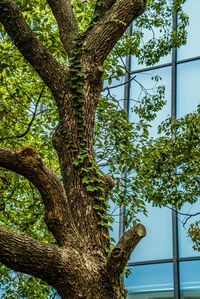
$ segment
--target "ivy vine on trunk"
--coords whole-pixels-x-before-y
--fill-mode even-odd
[[[0,0],[0,20],[11,39],[20,52],[36,71],[53,95],[59,112],[59,123],[55,129],[52,140],[58,155],[63,183],[57,175],[46,165],[37,151],[29,146],[18,149],[12,149],[0,146],[0,167],[10,170],[23,176],[39,190],[45,207],[45,222],[49,231],[54,235],[57,245],[48,244],[0,227],[0,262],[13,270],[28,274],[41,279],[55,288],[62,298],[113,299],[125,298],[126,294],[122,282],[122,273],[131,253],[137,244],[145,235],[145,229],[143,225],[139,224],[129,229],[114,248],[108,252],[104,249],[109,247],[108,220],[106,216],[107,203],[107,194],[114,185],[113,179],[98,169],[94,159],[93,140],[95,113],[102,88],[103,64],[110,51],[131,23],[135,19],[145,11],[146,0],[113,0],[97,1],[94,16],[86,31],[80,32],[72,7],[69,0],[47,0],[57,22],[60,36],[60,40],[69,58],[69,63],[68,67],[62,65],[32,31],[18,5],[12,0]]]

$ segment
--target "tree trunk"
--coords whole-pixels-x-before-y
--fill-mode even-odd
[[[122,282],[122,274],[130,255],[137,244],[146,234],[144,226],[139,224],[128,230],[113,249],[108,254],[106,248],[110,247],[106,209],[108,197],[108,192],[114,185],[113,179],[98,169],[95,160],[93,148],[93,140],[95,113],[102,87],[103,63],[112,48],[133,20],[143,12],[146,4],[146,0],[108,0],[98,3],[95,12],[99,12],[95,20],[84,34],[80,34],[69,0],[47,0],[57,21],[61,40],[70,60],[70,65],[66,67],[62,66],[49,52],[33,33],[23,17],[17,5],[11,0],[0,0],[0,19],[14,43],[50,89],[55,99],[59,111],[60,121],[55,130],[52,140],[58,155],[62,176],[63,184],[54,172],[45,165],[37,151],[31,147],[27,147],[13,151],[4,147],[0,147],[0,166],[20,174],[29,180],[39,191],[42,197],[45,208],[45,223],[57,241],[57,246],[40,242],[28,237],[17,234],[0,226],[0,261],[13,270],[33,275],[45,281],[56,289],[63,299],[83,298],[88,299],[121,299],[127,297]]]

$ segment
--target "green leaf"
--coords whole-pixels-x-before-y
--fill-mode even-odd
[[[86,187],[87,191],[92,192],[94,192],[98,190],[98,188],[90,185]]]

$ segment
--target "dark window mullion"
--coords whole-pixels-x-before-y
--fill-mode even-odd
[[[174,298],[176,299],[180,299],[180,292],[179,273],[179,265],[178,258],[179,260],[178,239],[178,221],[177,214],[176,210],[172,210],[172,228],[173,248],[173,260],[174,290]],[[172,117],[176,118],[177,112],[177,60],[177,49],[173,47],[172,52],[172,76],[171,81],[172,82],[171,89],[171,115]],[[173,23],[173,29],[177,30],[177,13],[174,14]],[[175,138],[175,135],[171,137]]]
[[[125,64],[126,66],[125,81],[123,82],[127,82],[124,86],[124,109],[129,119],[129,112],[130,94],[130,79],[131,61],[131,55],[127,55],[126,58]],[[125,231],[124,217],[126,212],[125,205],[124,205],[120,207],[119,226],[119,237],[120,239],[123,235]],[[128,29],[128,35],[130,36],[132,33],[132,24]],[[122,175],[122,179],[123,181],[126,177],[126,170]],[[125,181],[122,188],[126,189]]]

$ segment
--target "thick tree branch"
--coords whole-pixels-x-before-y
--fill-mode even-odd
[[[88,35],[83,45],[87,53],[93,57],[93,59],[101,65],[109,53],[116,43],[126,30],[133,20],[137,18],[141,14],[144,12],[146,4],[146,0],[116,0],[114,4],[110,1],[108,2],[111,7],[105,14],[91,30]]]
[[[120,240],[113,250],[109,253],[107,261],[107,269],[113,274],[117,275],[123,272],[124,267],[125,267],[130,256],[132,252],[141,239],[146,235],[146,231],[145,227],[141,224],[139,224],[126,231],[125,233],[121,238]]]
[[[92,281],[99,278],[98,274],[99,264],[94,262],[94,259],[89,259],[82,249],[77,250],[72,246],[65,248],[60,248],[51,244],[47,244],[23,235],[14,232],[0,226],[0,263],[2,263],[6,266],[16,271],[32,275],[45,281],[56,289],[63,298],[74,298],[74,285],[77,285],[81,295],[75,298],[90,298],[86,295],[90,287]]]
[[[95,15],[98,15],[99,18],[103,17],[105,13],[109,10],[116,1],[117,0],[107,0],[101,1],[102,0],[98,1],[97,2],[95,10]]]
[[[70,55],[70,50],[72,49],[73,45],[72,40],[73,42],[74,38],[78,35],[79,28],[78,30],[78,25],[75,18],[70,2],[67,0],[47,0],[48,3],[57,21],[59,29],[60,39],[68,55]]]
[[[3,24],[6,31],[15,44],[19,50],[30,64],[34,67],[40,76],[54,94],[57,91],[59,86],[61,86],[61,83],[65,81],[64,76],[66,75],[64,69],[45,47],[37,38],[28,25],[24,19],[17,5],[11,0],[0,0],[0,22]]]
[[[71,214],[69,210],[67,198],[63,187],[60,181],[56,175],[46,166],[37,152],[37,151],[30,147],[27,147],[14,151],[4,147],[0,147],[0,167],[7,168],[5,169],[11,170],[24,176],[37,187],[43,199],[45,207],[45,221],[49,229],[55,237],[59,245],[66,245],[69,241],[69,235],[70,237],[70,242],[76,243],[77,238],[76,229],[74,228],[73,221]]]
[[[49,244],[43,243],[39,241],[26,236],[21,235],[0,226],[0,262],[4,264],[8,267],[16,271],[17,271],[33,275],[46,281],[49,280],[53,282],[53,277],[48,277],[53,274],[55,275],[54,279],[56,279],[57,272],[57,268],[60,262],[59,255],[60,257],[59,250],[60,249],[55,246]]]

